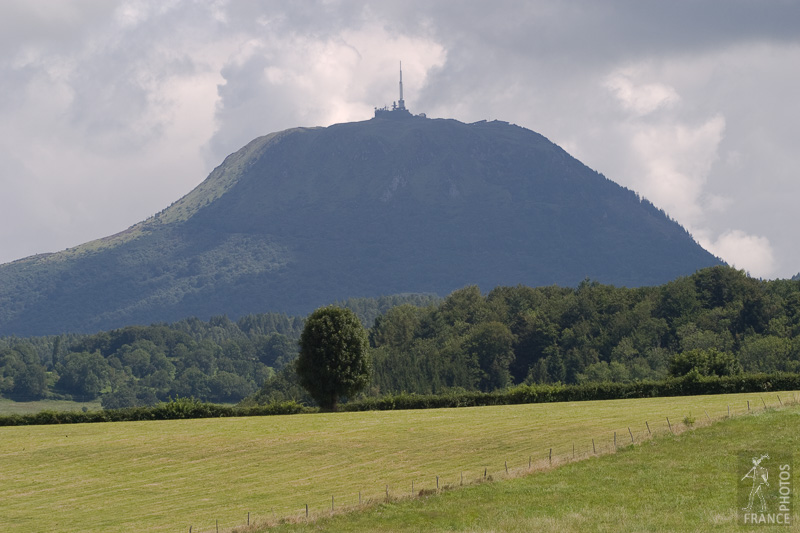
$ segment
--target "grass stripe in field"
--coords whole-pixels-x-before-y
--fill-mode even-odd
[[[683,397],[425,410],[366,412],[260,417],[0,428],[0,519],[6,531],[150,531],[213,530],[216,519],[223,528],[244,524],[249,511],[254,520],[271,516],[301,515],[307,502],[313,512],[329,509],[332,495],[338,506],[357,504],[359,490],[364,498],[384,498],[387,484],[392,494],[409,494],[412,480],[416,490],[435,487],[437,474],[443,483],[456,483],[463,471],[467,481],[483,475],[484,468],[497,478],[507,460],[511,469],[527,466],[528,457],[545,461],[552,446],[555,458],[571,454],[573,442],[578,453],[590,451],[592,438],[603,451],[613,446],[613,432],[622,444],[630,426],[637,440],[646,434],[645,420],[653,431],[667,431],[667,416],[676,425],[690,412],[700,423],[707,412],[716,419],[725,415],[729,404],[734,414],[745,413],[747,399],[753,409],[763,409],[761,397],[771,406],[779,405],[776,395],[742,394],[736,395]],[[785,404],[792,398],[792,393],[780,393]]]
[[[352,533],[380,531],[397,533],[452,531],[522,533],[578,533],[620,531],[665,532],[692,532],[770,531],[780,533],[799,530],[797,483],[794,483],[793,527],[741,525],[737,513],[748,490],[748,482],[740,479],[747,468],[738,463],[740,453],[792,453],[800,448],[800,407],[794,405],[786,409],[755,412],[755,416],[743,416],[694,431],[685,431],[676,436],[662,434],[644,444],[622,448],[619,453],[568,464],[561,467],[497,483],[479,484],[459,490],[445,492],[439,496],[371,506],[361,511],[320,518],[307,524],[303,519],[268,530],[277,532],[325,531]],[[770,476],[771,488],[766,496],[776,512],[779,477],[776,464],[772,463]],[[238,530],[256,533],[267,529],[255,528]]]
[[[20,415],[35,414],[42,411],[79,411],[84,407],[89,410],[96,411],[101,409],[101,403],[99,399],[89,402],[78,402],[63,400],[42,400],[26,402],[18,402],[8,399],[0,398],[0,415]]]

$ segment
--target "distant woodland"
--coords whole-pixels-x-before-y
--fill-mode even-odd
[[[730,267],[710,267],[660,286],[635,288],[616,287],[586,280],[577,287],[499,287],[484,295],[476,286],[463,287],[443,299],[434,296],[412,295],[349,300],[340,304],[354,310],[368,329],[373,369],[372,383],[365,395],[374,397],[399,392],[433,394],[451,391],[495,391],[517,384],[615,382],[630,382],[690,374],[717,375],[763,372],[800,372],[800,280],[760,281]],[[106,408],[152,404],[177,397],[192,397],[205,401],[232,403],[248,397],[257,402],[292,400],[311,402],[297,383],[293,365],[304,318],[275,314],[247,315],[235,322],[223,316],[204,321],[193,318],[170,324],[128,327],[92,335],[68,335],[26,338],[0,337],[0,396],[20,400],[55,398],[86,400],[100,398]]]

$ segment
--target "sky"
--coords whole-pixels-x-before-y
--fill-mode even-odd
[[[539,132],[590,167],[651,201],[686,228],[702,246],[735,267],[765,279],[790,277],[800,272],[800,102],[800,0],[528,0],[346,1],[4,0],[0,5],[0,264],[38,253],[58,251],[121,231],[163,209],[195,187],[228,155],[256,137],[296,126],[322,126],[371,118],[374,109],[398,99],[398,66],[402,60],[405,103],[412,112],[469,122],[500,119]]]

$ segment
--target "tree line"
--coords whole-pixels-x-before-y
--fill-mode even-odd
[[[262,385],[297,358],[298,341],[306,319],[275,313],[246,315],[234,322],[225,316],[212,317],[206,321],[192,317],[175,323],[128,327],[90,335],[70,334],[30,338],[0,337],[0,396],[21,401],[44,399],[68,399],[88,401],[100,398],[105,408],[117,408],[153,405],[174,398],[194,398],[208,402],[234,403],[259,390]],[[404,303],[424,305],[439,298],[429,295],[399,295],[372,299],[353,299],[337,303],[355,310],[363,322],[372,321],[391,307]]]
[[[761,281],[729,266],[710,267],[657,287],[625,288],[584,281],[577,287],[498,287],[484,296],[475,285],[459,289],[440,302],[427,306],[399,305],[378,316],[368,331],[373,376],[364,397],[401,393],[438,394],[460,391],[497,391],[516,384],[636,383],[694,374],[698,377],[761,373],[800,372],[800,280]],[[289,366],[271,378],[251,400],[256,403],[290,399],[309,401]]]
[[[337,304],[354,310],[367,330],[372,379],[360,397],[374,398],[398,393],[439,394],[457,391],[495,392],[519,384],[633,383],[684,375],[721,376],[758,373],[800,372],[800,280],[757,280],[734,268],[722,266],[704,269],[660,286],[634,288],[616,287],[587,280],[576,287],[498,287],[483,295],[476,285],[463,288],[443,299],[428,295],[405,295],[374,299],[355,299]],[[106,407],[146,405],[176,397],[193,397],[205,401],[259,403],[289,400],[315,404],[300,384],[294,364],[305,318],[273,314],[244,316],[235,322],[221,316],[205,321],[194,318],[168,325],[135,326],[93,335],[30,338],[0,338],[0,395],[13,398],[56,397],[82,399],[101,398]]]

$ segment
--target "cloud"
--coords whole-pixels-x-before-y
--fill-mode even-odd
[[[700,243],[717,256],[725,258],[728,263],[737,268],[743,269],[753,275],[764,278],[772,278],[775,273],[775,259],[773,250],[768,238],[761,236],[750,235],[740,230],[728,230],[713,241],[704,240]]]
[[[624,70],[613,73],[608,76],[604,85],[611,90],[624,108],[638,116],[645,116],[661,108],[668,107],[678,102],[680,98],[675,89],[667,85],[659,83],[635,84],[630,73]]]
[[[425,85],[428,73],[443,64],[446,54],[441,45],[424,37],[395,35],[376,21],[368,21],[362,26],[344,31],[332,37],[311,35],[269,36],[248,40],[226,63],[222,69],[223,82],[218,88],[219,98],[216,115],[217,129],[210,143],[211,159],[218,160],[260,135],[300,125],[316,126],[371,118],[375,106],[389,103],[399,95],[397,86],[399,63],[402,59],[407,93],[421,90]]]
[[[84,9],[92,4],[63,2],[55,10],[29,9],[19,18],[34,30],[0,55],[0,86],[6,96],[0,104],[4,119],[0,125],[0,159],[15,162],[0,172],[0,189],[14,199],[13,206],[4,206],[3,221],[13,220],[13,232],[3,232],[2,262],[35,253],[54,251],[116,232],[158,211],[182,195],[205,176],[206,170],[199,152],[214,130],[215,84],[219,82],[219,49],[223,43],[203,43],[198,37],[215,22],[191,28],[165,31],[178,18],[189,15],[171,10],[168,5],[137,3],[142,9],[134,16],[121,9]],[[64,29],[50,32],[53,16],[68,10]]]
[[[800,78],[799,2],[731,0],[722,12],[716,2],[689,0],[671,2],[618,0],[460,2],[382,2],[354,1],[260,2],[145,0],[65,0],[48,4],[11,0],[0,3],[0,159],[0,189],[15,200],[0,211],[0,262],[36,252],[53,251],[121,230],[166,206],[192,188],[227,155],[256,136],[294,126],[315,126],[372,117],[372,107],[397,99],[397,61],[403,61],[407,105],[414,112],[466,121],[497,118],[539,131],[596,170],[652,200],[707,243],[728,242],[735,231],[769,240],[776,274],[791,275],[800,270],[795,228],[800,224],[794,200],[800,193],[798,139]]]
[[[679,220],[691,227],[703,222],[706,209],[702,201],[705,183],[712,165],[718,157],[718,148],[725,132],[725,119],[719,114],[695,126],[668,121],[654,125],[638,125],[631,134],[631,156],[635,158],[641,168],[642,176],[637,182],[637,190]]]

